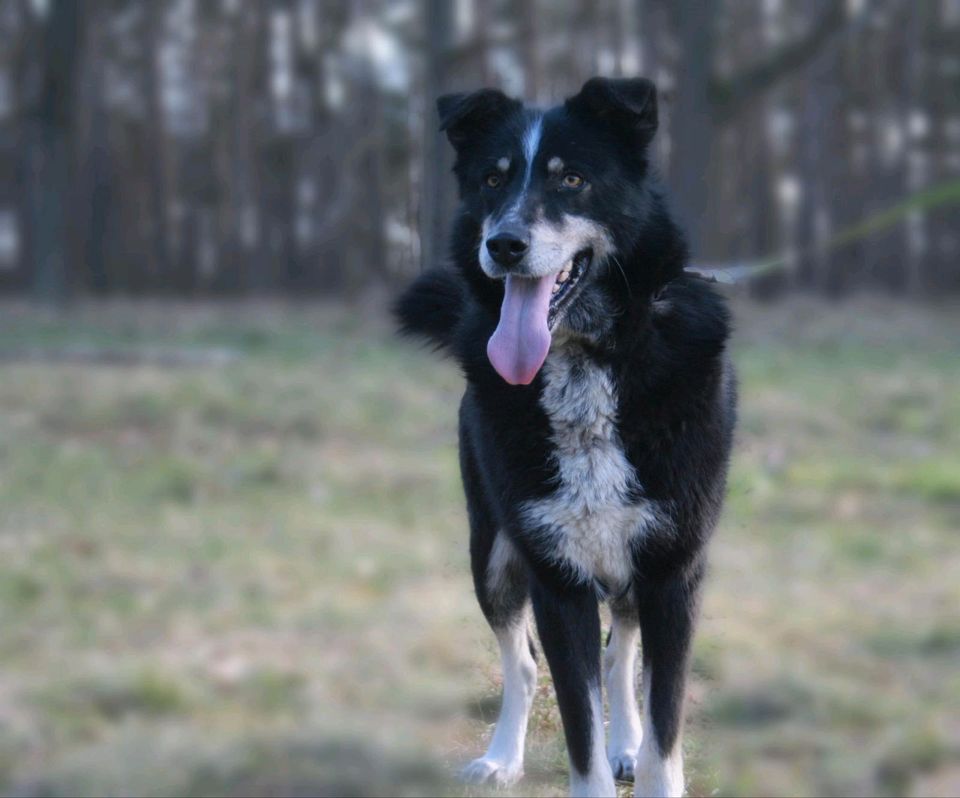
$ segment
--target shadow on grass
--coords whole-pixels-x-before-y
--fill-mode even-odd
[[[401,758],[359,741],[328,741],[312,744],[301,742],[262,744],[254,747],[246,764],[230,772],[201,771],[196,774],[185,793],[197,795],[258,796],[383,796],[450,794],[451,785],[445,772],[437,764],[414,758]]]
[[[216,755],[209,751],[190,762],[181,756],[165,761],[170,777],[167,784],[152,782],[150,794],[173,794],[215,796],[281,796],[293,798],[316,796],[400,796],[452,794],[458,790],[442,765],[411,754],[404,757],[356,739],[311,741],[300,739],[281,738],[246,742]],[[63,772],[57,769],[31,782],[18,784],[1,793],[19,798],[50,798],[83,794],[128,794],[130,783],[143,783],[138,779],[130,780],[134,770],[139,771],[136,761],[101,763],[100,777],[89,778],[99,770],[82,757]],[[151,766],[165,768],[150,750],[140,750],[139,755],[153,760]],[[98,748],[87,753],[95,761],[104,752]]]

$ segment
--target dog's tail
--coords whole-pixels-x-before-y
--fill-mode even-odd
[[[438,348],[449,348],[452,343],[454,330],[461,317],[465,300],[463,290],[455,274],[449,271],[435,269],[421,274],[403,293],[394,304],[393,312],[402,334],[426,338]]]

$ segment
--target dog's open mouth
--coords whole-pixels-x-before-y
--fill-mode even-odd
[[[531,383],[547,357],[553,332],[578,292],[580,283],[592,258],[592,250],[582,250],[566,263],[559,272],[535,278],[511,274],[506,277],[499,324],[487,344],[488,357],[495,370],[507,382],[514,385]]]
[[[571,303],[577,292],[577,287],[592,258],[592,251],[588,249],[576,254],[556,276],[556,281],[553,285],[548,314],[548,327],[551,333],[555,330],[564,313]]]

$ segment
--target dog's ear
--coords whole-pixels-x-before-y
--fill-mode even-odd
[[[642,78],[618,79],[595,77],[586,82],[579,93],[565,102],[569,111],[616,125],[631,134],[640,146],[648,144],[657,130],[658,122],[656,89],[652,81]]]
[[[438,98],[437,107],[440,119],[440,130],[445,132],[454,148],[459,150],[476,137],[487,132],[510,114],[520,109],[523,105],[518,101],[508,97],[497,89],[483,89],[469,94],[447,94]]]

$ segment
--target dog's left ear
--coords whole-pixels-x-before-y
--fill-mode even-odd
[[[657,130],[658,122],[656,89],[652,81],[642,78],[620,79],[594,77],[586,82],[579,93],[565,102],[569,111],[614,124],[631,134],[639,146],[647,145]]]

